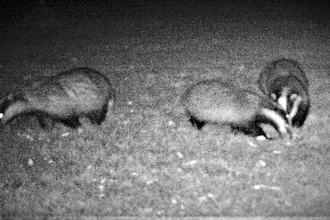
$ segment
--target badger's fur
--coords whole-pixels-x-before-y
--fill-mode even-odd
[[[0,112],[2,116],[2,123],[7,124],[17,117],[23,115],[31,114],[37,117],[42,127],[46,126],[45,116],[57,121],[59,121],[73,128],[81,126],[79,119],[81,117],[86,117],[90,119],[93,124],[101,124],[105,119],[110,104],[112,107],[115,97],[115,92],[107,77],[99,72],[89,68],[77,68],[62,72],[56,75],[40,79],[30,84],[18,91],[7,96],[0,101]]]
[[[281,136],[286,136],[292,131],[288,130],[287,122],[284,111],[278,108],[277,102],[272,101],[268,96],[263,96],[251,91],[237,87],[232,84],[215,79],[200,82],[190,87],[182,97],[182,102],[192,125],[200,129],[207,123],[215,123],[219,124],[230,125],[233,129],[241,131],[255,136],[259,135],[263,135],[267,136],[262,129],[261,124],[271,124],[279,132]]]
[[[292,60],[286,59],[281,59],[269,63],[263,70],[260,75],[258,82],[260,90],[265,94],[280,104],[287,115],[290,125],[297,127],[301,127],[304,123],[309,113],[310,106],[309,83],[306,75],[297,62]]]

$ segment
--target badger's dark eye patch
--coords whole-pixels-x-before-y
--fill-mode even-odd
[[[3,115],[3,114],[9,106],[11,104],[12,100],[7,97],[6,97],[1,104],[0,109],[0,113],[2,114],[1,117],[2,119]]]

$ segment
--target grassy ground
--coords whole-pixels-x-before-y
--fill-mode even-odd
[[[1,92],[5,94],[24,84],[26,80],[32,80],[42,75],[50,75],[76,66],[90,66],[106,74],[116,86],[118,98],[115,109],[100,128],[90,125],[88,121],[79,131],[69,129],[59,124],[50,132],[42,131],[33,117],[22,117],[5,127],[1,127],[0,144],[0,209],[3,218],[12,215],[39,215],[45,217],[63,215],[86,216],[306,216],[330,216],[330,177],[329,118],[330,92],[329,29],[321,10],[318,17],[309,16],[310,7],[295,10],[282,6],[284,10],[270,10],[265,5],[235,7],[228,5],[213,12],[202,13],[192,16],[187,12],[160,18],[156,15],[128,20],[100,17],[69,18],[62,10],[60,19],[57,13],[49,12],[39,15],[44,19],[21,18],[3,27],[3,42],[0,54]],[[242,86],[253,87],[261,69],[266,62],[279,57],[296,59],[302,64],[309,78],[312,103],[311,112],[304,127],[297,131],[299,138],[295,140],[285,140],[259,141],[252,137],[232,133],[228,127],[212,125],[208,126],[202,131],[198,131],[189,124],[180,104],[180,96],[188,86],[200,80],[218,77],[239,81]]]

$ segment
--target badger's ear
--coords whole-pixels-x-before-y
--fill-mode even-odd
[[[271,97],[275,102],[277,99],[277,97],[275,93],[271,93]]]
[[[294,94],[296,93],[290,95],[290,101],[294,101],[298,99],[298,94]]]
[[[7,100],[13,100],[14,98],[14,94],[12,93],[7,96]]]

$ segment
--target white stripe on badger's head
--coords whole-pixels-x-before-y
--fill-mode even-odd
[[[287,112],[288,108],[288,95],[289,91],[288,88],[284,88],[282,91],[280,96],[279,96],[277,101],[284,111]]]
[[[265,108],[262,108],[260,113],[265,117],[272,121],[275,125],[276,123],[277,128],[276,128],[282,137],[286,137],[289,133],[290,136],[292,133],[288,124],[287,125],[287,121],[277,112],[276,111]]]
[[[8,97],[5,97],[1,99],[0,102],[0,119],[2,119],[3,118],[5,109],[3,108],[5,108],[4,104],[6,101]]]
[[[292,94],[290,97],[290,101],[294,103],[293,104],[292,107],[290,111],[287,115],[287,118],[289,122],[289,125],[292,126],[292,120],[296,115],[298,112],[300,104],[302,101],[302,97],[296,94]]]
[[[2,113],[1,123],[4,124],[8,123],[9,122],[13,119],[21,114],[25,113],[29,113],[30,108],[29,107],[28,103],[24,101],[19,100],[9,105],[6,110]]]
[[[271,93],[271,98],[275,101],[277,101],[277,95],[275,93]]]
[[[10,95],[6,96],[0,100],[0,119],[2,120],[4,116],[5,112],[13,100],[13,94],[8,94]]]

